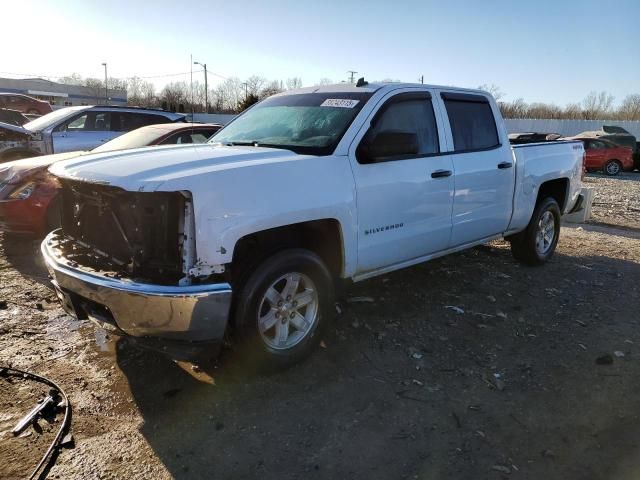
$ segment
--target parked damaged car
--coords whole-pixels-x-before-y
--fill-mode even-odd
[[[0,92],[0,108],[12,109],[22,113],[26,113],[34,115],[45,115],[52,112],[52,107],[48,102],[23,94],[7,92]]]
[[[0,163],[29,157],[82,150],[90,150],[125,133],[147,125],[178,122],[184,122],[184,115],[158,110],[133,107],[98,106],[78,106],[59,109],[20,126],[11,125],[0,123]]]
[[[48,167],[57,162],[91,154],[138,148],[149,146],[194,144],[203,143],[222,127],[218,124],[197,124],[180,122],[146,126],[120,136],[90,151],[69,152],[18,160],[0,165],[0,231],[41,235],[58,227],[60,222],[58,194],[60,185],[47,171]]]
[[[10,109],[0,108],[0,123],[5,123],[19,126],[23,125],[31,120],[19,111]]]

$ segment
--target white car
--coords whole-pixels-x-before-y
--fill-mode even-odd
[[[50,169],[63,186],[63,226],[43,241],[42,250],[59,295],[68,311],[79,318],[95,318],[129,336],[177,348],[168,351],[177,356],[214,352],[227,332],[248,342],[267,365],[285,366],[302,358],[316,346],[333,313],[334,284],[342,280],[359,281],[503,237],[511,241],[514,257],[529,264],[542,264],[553,255],[560,231],[561,214],[581,209],[581,178],[584,149],[581,142],[549,142],[511,147],[496,101],[485,91],[409,84],[369,84],[360,80],[357,85],[334,85],[291,91],[265,99],[235,119],[204,145],[158,148],[87,156],[55,165]]]
[[[3,162],[42,155],[79,151],[90,150],[125,133],[147,125],[184,121],[184,115],[161,110],[133,107],[97,106],[77,106],[63,108],[47,114],[21,126],[11,125],[0,122],[0,162]]]

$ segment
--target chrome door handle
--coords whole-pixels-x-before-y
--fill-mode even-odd
[[[448,177],[452,175],[452,171],[450,170],[437,170],[431,173],[431,178],[443,178]]]

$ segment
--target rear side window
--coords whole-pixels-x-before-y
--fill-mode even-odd
[[[172,135],[166,139],[159,143],[163,145],[170,144],[190,144],[205,143],[218,129],[205,130],[201,130],[179,132]]]
[[[114,121],[114,130],[117,131],[127,132],[144,126],[156,124],[168,123],[172,121],[163,115],[128,112],[118,112],[114,114],[114,118],[117,114],[118,121]]]
[[[499,140],[494,116],[487,99],[480,95],[443,93],[442,97],[444,101],[453,137],[455,151],[466,151],[490,149],[499,146]]]

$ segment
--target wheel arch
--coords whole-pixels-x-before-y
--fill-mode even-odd
[[[538,190],[536,201],[536,206],[546,198],[551,197],[555,199],[559,206],[561,213],[565,211],[568,195],[570,182],[568,178],[559,178],[557,179],[549,180],[541,184]]]
[[[280,226],[250,233],[238,239],[233,248],[231,268],[232,268],[232,281],[238,282],[245,272],[269,256],[285,248],[305,248],[317,254],[325,263],[335,278],[343,276],[345,271],[344,233],[340,222],[333,218],[325,218]]]

